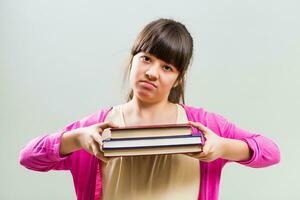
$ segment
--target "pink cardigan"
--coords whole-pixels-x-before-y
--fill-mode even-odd
[[[96,184],[97,166],[101,169],[100,162],[92,155],[83,150],[76,151],[65,157],[60,157],[59,152],[59,148],[61,137],[65,132],[81,127],[89,126],[96,123],[103,122],[108,113],[113,108],[106,108],[95,113],[79,121],[73,122],[60,131],[56,133],[39,137],[32,140],[26,146],[20,153],[20,164],[31,170],[39,171],[60,170],[70,170],[72,174],[75,189],[78,200],[89,200],[100,199],[102,190],[101,179],[101,172],[97,179],[97,188]],[[237,139],[245,141],[253,152],[253,156],[250,160],[239,162],[240,164],[255,168],[266,167],[278,163],[280,159],[279,147],[269,139],[259,134],[250,133],[237,127],[223,117],[217,114],[208,112],[201,108],[196,108],[181,104],[185,109],[187,116],[190,121],[200,122],[216,133],[223,137]],[[222,168],[229,160],[218,159],[210,163],[200,162],[201,174],[201,180],[198,200],[218,200],[219,186]],[[193,128],[193,132],[197,131]]]

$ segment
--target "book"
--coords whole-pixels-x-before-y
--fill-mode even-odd
[[[127,139],[107,140],[103,140],[103,146],[104,156],[132,156],[143,155],[166,154],[188,153],[195,152],[201,152],[203,144],[202,143],[202,138],[199,134],[194,136],[190,135],[186,136],[173,136],[165,137],[143,138],[131,138]]]
[[[202,152],[202,145],[188,145],[186,146],[169,146],[163,147],[147,148],[143,148],[115,149],[108,149],[104,151],[104,156],[112,157],[121,156],[132,156],[151,155],[171,154],[187,153]]]
[[[192,128],[190,124],[166,124],[162,125],[154,125],[132,126],[113,128],[109,129],[107,132],[103,132],[102,136],[104,139],[102,148],[105,156],[130,156],[164,154],[190,153],[193,152],[201,152],[203,146],[202,133],[200,132],[192,135]]]
[[[146,138],[157,137],[178,136],[191,135],[192,130],[190,125],[188,124],[167,124],[165,125],[161,125],[141,126],[129,126],[125,127],[113,128],[109,129],[111,133],[107,133],[111,139],[115,139],[136,138]]]
[[[139,138],[133,139],[131,138],[127,139],[107,140],[103,140],[103,150],[108,149],[136,148],[155,147],[170,146],[191,145],[198,145],[202,144],[201,136],[200,135],[194,136],[189,135],[191,136],[183,136],[163,137],[143,138]]]

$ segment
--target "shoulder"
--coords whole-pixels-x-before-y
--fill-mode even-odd
[[[99,122],[103,122],[107,116],[113,108],[111,105],[110,107],[106,107],[99,109],[94,113],[87,117],[86,118],[86,119]]]
[[[222,131],[228,122],[228,120],[224,117],[221,115],[217,113],[208,111],[205,109],[201,107],[196,107],[188,105],[182,104],[180,104],[185,110],[189,121],[199,122],[205,126],[209,128],[218,132],[222,132]]]
[[[185,110],[188,117],[189,118],[197,118],[195,119],[202,118],[200,119],[205,118],[206,114],[207,114],[207,112],[204,108],[200,107],[196,107],[184,104],[180,104],[184,109]]]
[[[67,125],[64,129],[69,130],[76,128],[89,126],[94,124],[99,123],[104,121],[107,115],[112,108],[113,107],[106,107],[104,108],[98,109],[98,110],[91,114],[87,115],[79,120],[75,121],[72,122]]]

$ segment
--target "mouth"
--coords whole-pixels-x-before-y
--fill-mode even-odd
[[[153,88],[157,88],[157,86],[155,84],[148,81],[139,81],[151,87],[152,85]]]

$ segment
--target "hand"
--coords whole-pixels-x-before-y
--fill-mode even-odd
[[[210,162],[222,157],[223,153],[223,148],[224,138],[221,137],[216,134],[211,130],[200,123],[199,122],[195,122],[189,121],[189,124],[201,131],[206,140],[204,145],[203,147],[203,151],[199,153],[188,153],[189,156],[199,159],[200,161],[209,162]]]
[[[104,138],[102,136],[103,131],[108,128],[114,127],[118,127],[118,126],[110,122],[105,122],[107,123],[100,123],[96,124],[86,127],[78,129],[79,135],[78,140],[80,147],[84,149],[91,154],[96,156],[99,159],[106,163],[110,161],[113,158],[109,157],[105,157],[103,153],[102,146],[102,142]]]

